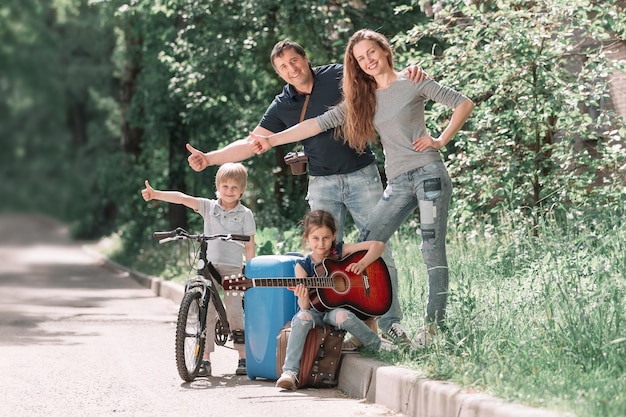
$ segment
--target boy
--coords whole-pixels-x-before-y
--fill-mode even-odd
[[[222,276],[241,274],[244,254],[246,262],[255,256],[254,236],[256,227],[252,211],[239,202],[247,186],[247,169],[240,163],[226,163],[219,168],[215,178],[217,200],[193,197],[177,191],[162,191],[153,189],[146,179],[145,188],[141,193],[145,201],[149,201],[153,199],[187,206],[200,214],[204,219],[204,234],[214,234],[227,233],[249,235],[251,241],[245,242],[214,240],[207,241],[208,248],[207,253],[208,261],[212,262]],[[246,367],[244,337],[243,295],[233,295],[225,292],[224,302],[230,326],[232,330],[235,349],[240,353],[236,375],[246,375]],[[208,313],[206,346],[199,376],[211,376],[210,354],[214,351],[215,311],[212,303]]]

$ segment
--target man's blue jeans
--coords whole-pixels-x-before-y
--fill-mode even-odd
[[[452,190],[451,179],[443,162],[436,162],[403,174],[390,180],[380,200],[372,212],[367,226],[362,231],[358,241],[375,240],[386,242],[407,218],[419,207],[420,225],[422,237],[421,252],[428,274],[428,298],[426,310],[426,321],[443,325],[446,309],[449,277],[446,250],[446,237],[448,213]],[[392,305],[393,310],[401,307]],[[398,297],[393,297],[395,303]]]
[[[309,176],[307,199],[311,210],[324,210],[332,214],[335,220],[337,228],[337,242],[342,241],[347,212],[351,214],[358,231],[363,230],[368,223],[369,218],[383,194],[382,182],[376,164],[372,163],[366,167],[348,174],[321,176]],[[392,287],[392,305],[389,311],[379,319],[378,326],[383,331],[387,331],[393,323],[402,321],[402,314],[397,297],[398,283],[397,271],[390,248],[388,246],[382,257],[388,268]]]

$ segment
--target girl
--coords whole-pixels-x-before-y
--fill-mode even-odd
[[[254,135],[253,151],[259,153],[277,145],[296,141],[335,127],[341,127],[345,139],[356,151],[362,151],[368,143],[375,141],[377,132],[385,153],[385,169],[388,183],[383,195],[370,215],[367,226],[362,229],[359,240],[378,240],[386,242],[407,217],[419,208],[422,240],[421,251],[428,272],[429,286],[426,310],[426,325],[419,330],[415,342],[416,347],[421,348],[429,344],[436,328],[444,325],[448,286],[448,267],[445,243],[448,211],[452,190],[451,180],[439,152],[462,127],[475,106],[467,97],[430,79],[417,84],[409,82],[403,74],[394,71],[392,50],[386,38],[377,32],[365,29],[357,32],[351,37],[344,56],[343,103],[314,119],[309,119],[285,131],[265,138]],[[433,100],[454,109],[448,124],[437,138],[432,137],[425,127],[424,108],[427,100]],[[400,307],[395,296],[391,309]]]
[[[287,343],[286,356],[282,374],[275,385],[281,389],[293,390],[297,389],[297,378],[307,333],[315,326],[322,326],[326,323],[347,331],[355,337],[368,349],[375,351],[380,349],[381,341],[376,332],[371,329],[352,312],[343,308],[338,308],[325,312],[317,311],[311,304],[310,290],[299,283],[293,290],[297,297],[299,310],[293,318],[291,324],[291,333]],[[303,240],[312,252],[303,259],[296,262],[295,269],[295,277],[302,278],[315,276],[315,266],[327,258],[343,258],[355,252],[367,250],[366,254],[357,262],[349,264],[345,269],[355,274],[361,274],[369,265],[380,257],[385,249],[385,243],[378,241],[364,241],[356,244],[336,243],[336,237],[337,231],[334,219],[330,213],[322,210],[316,210],[307,214],[303,220]]]

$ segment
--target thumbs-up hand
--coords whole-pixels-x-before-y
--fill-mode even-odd
[[[155,191],[154,190],[150,185],[147,179],[145,182],[145,186],[146,188],[141,191],[142,197],[143,197],[145,201],[149,201],[153,199],[155,195]]]
[[[193,170],[198,172],[203,170],[209,165],[205,157],[204,153],[196,149],[187,142],[186,147],[190,154],[188,157],[188,162],[190,166]]]

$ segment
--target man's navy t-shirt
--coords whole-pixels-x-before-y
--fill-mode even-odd
[[[369,146],[360,154],[344,143],[342,138],[336,138],[333,130],[329,130],[302,141],[303,149],[308,158],[310,175],[320,176],[351,173],[371,164],[376,159]],[[330,64],[313,69],[314,83],[305,114],[304,119],[314,118],[322,114],[342,100],[341,88],[342,76],[342,64]],[[277,133],[299,123],[300,115],[306,98],[306,94],[299,94],[292,85],[286,84],[281,94],[277,95],[266,111],[259,125],[272,132]]]

